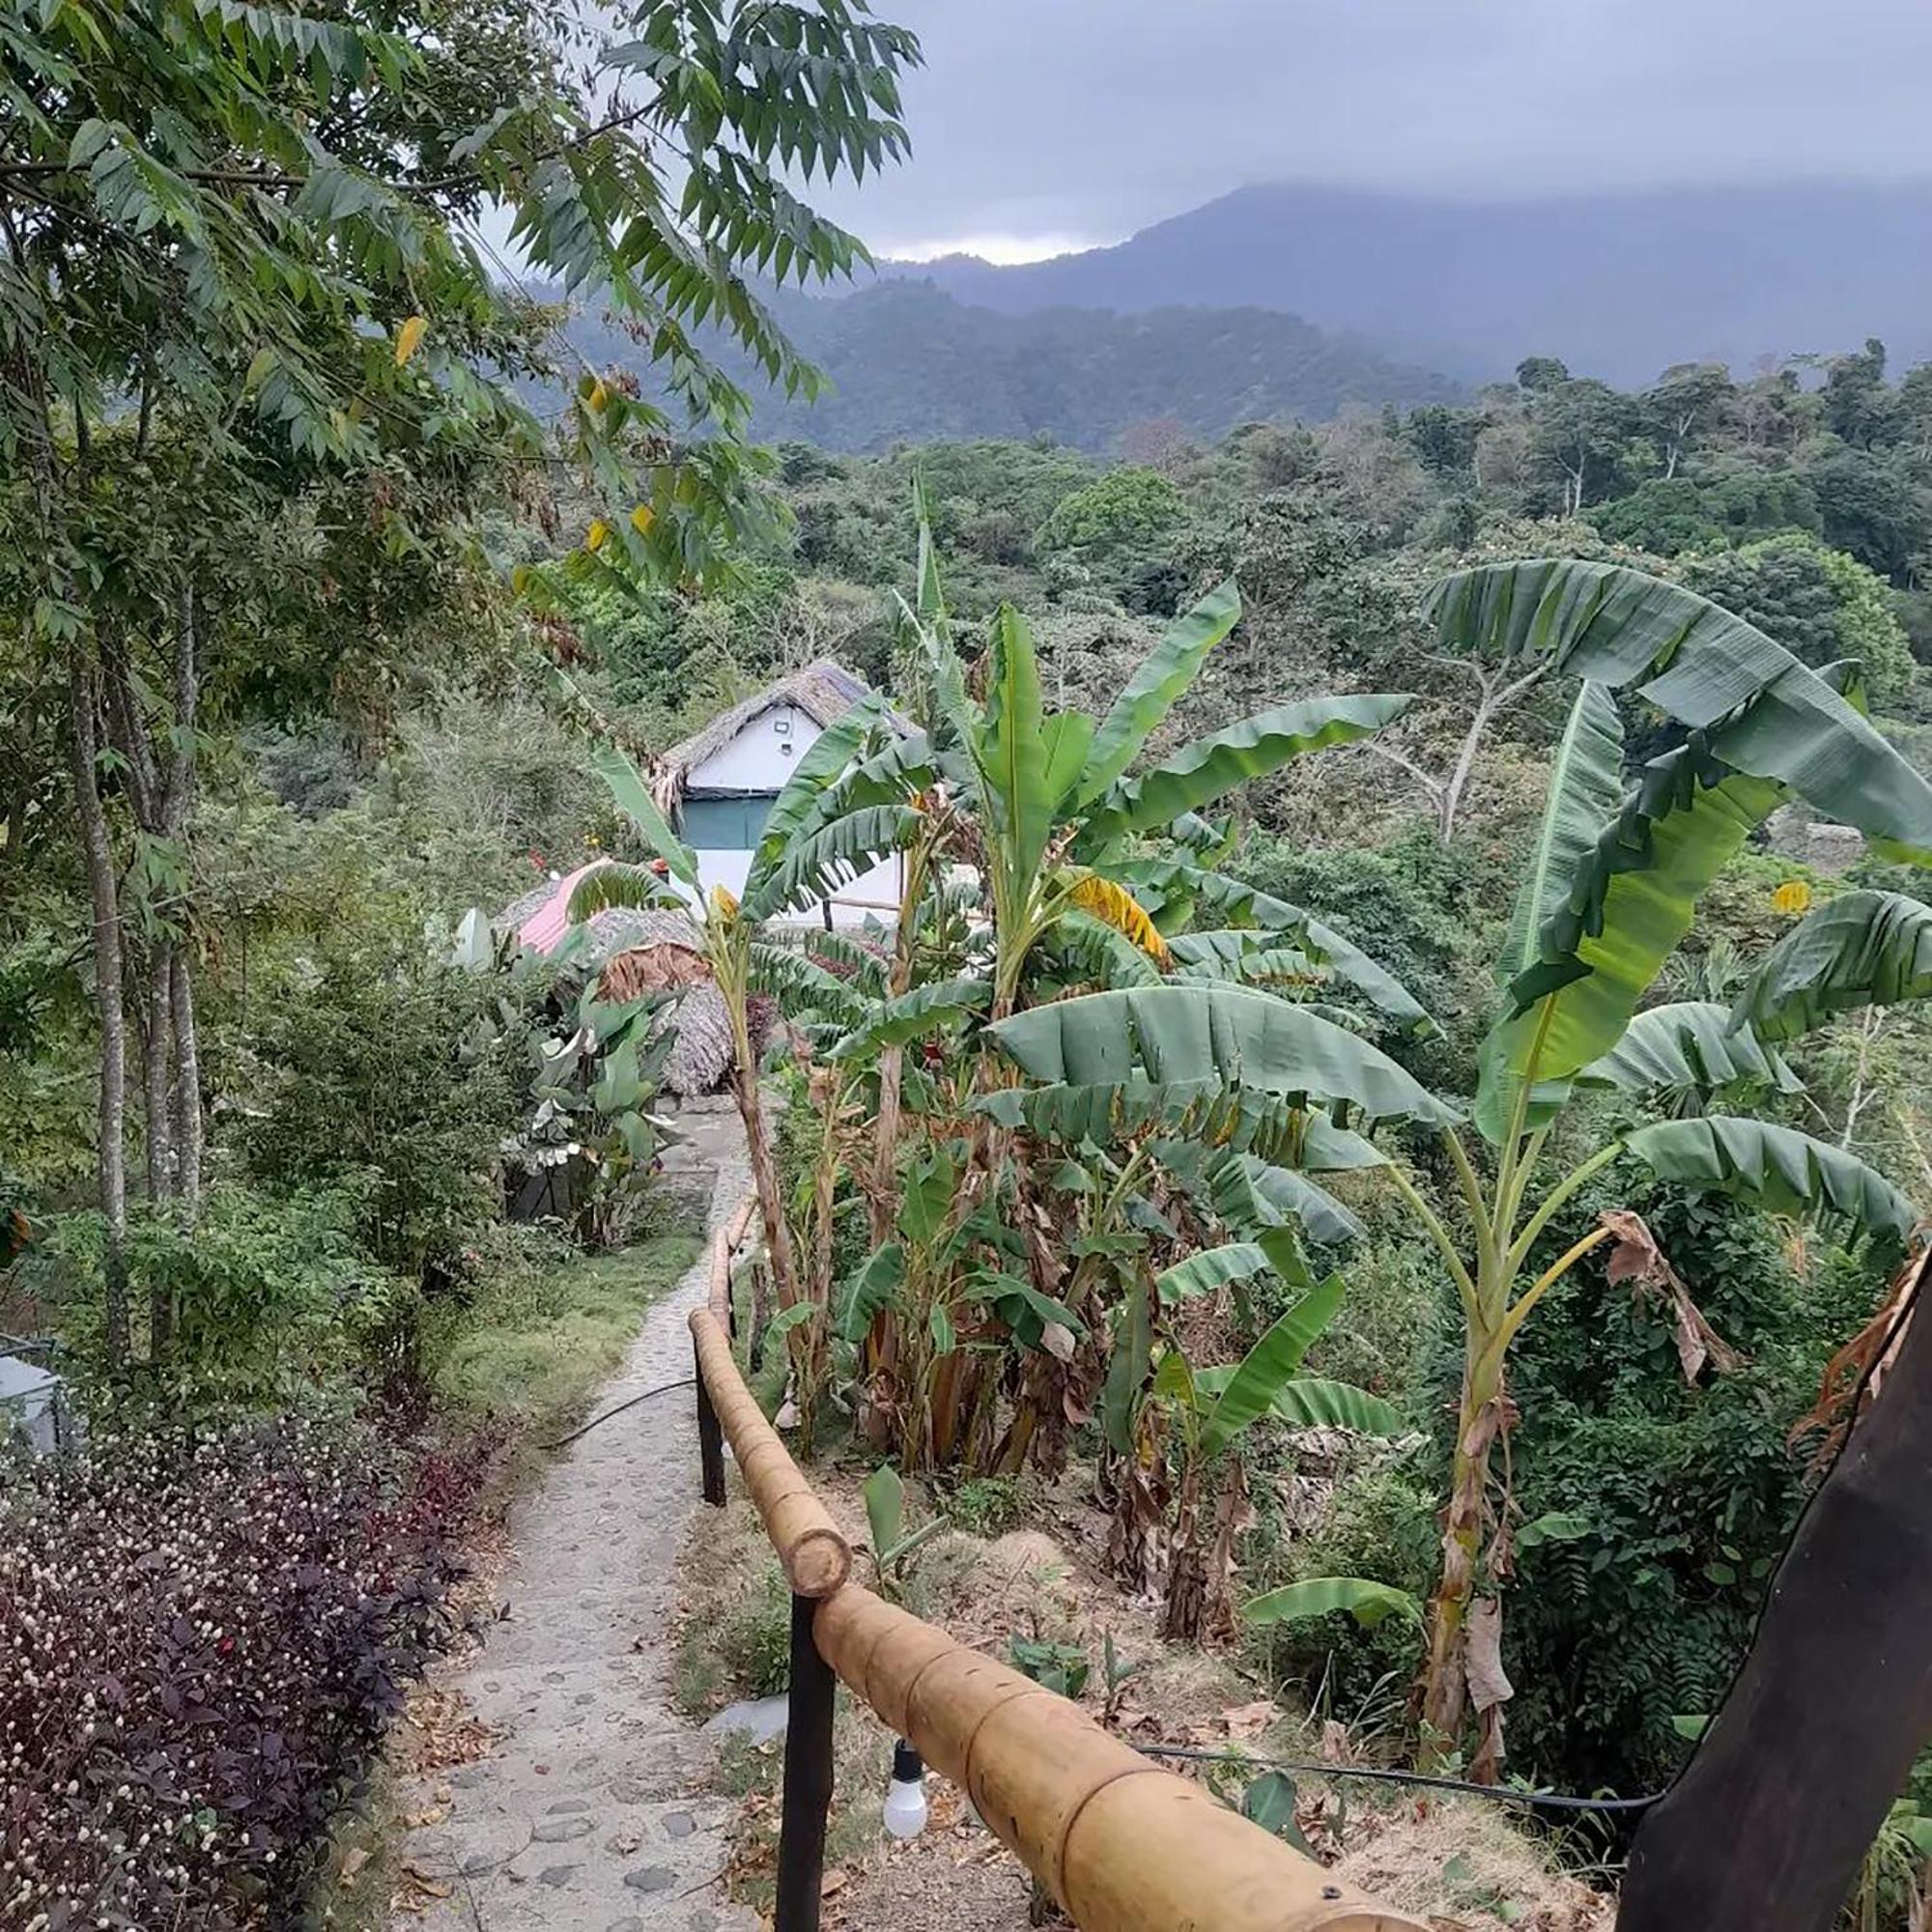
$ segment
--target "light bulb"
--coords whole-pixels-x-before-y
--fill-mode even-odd
[[[886,1831],[896,1839],[908,1840],[920,1835],[926,1822],[928,1811],[923,1786],[923,1765],[919,1753],[910,1744],[900,1740],[895,1742],[892,1776],[884,1807],[883,1820]]]

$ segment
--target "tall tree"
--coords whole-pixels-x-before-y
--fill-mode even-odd
[[[266,518],[361,476],[379,543],[403,558],[490,477],[534,473],[562,450],[585,464],[599,506],[579,568],[698,579],[767,518],[741,435],[747,404],[695,339],[709,324],[789,389],[814,382],[751,289],[751,272],[798,283],[848,270],[864,249],[797,197],[784,176],[865,172],[904,153],[896,81],[918,43],[854,0],[628,0],[595,32],[517,0],[459,12],[445,0],[351,0],[331,15],[153,0],[0,0],[0,570],[20,621],[28,684],[65,697],[70,775],[93,895],[101,1036],[101,1200],[109,1228],[110,1333],[125,1359],[125,978],[140,958],[147,1032],[166,1048],[148,1081],[151,1172],[172,1187],[199,1137],[191,975],[178,947],[180,845],[192,794],[194,748],[239,497]],[[477,221],[494,203],[528,267],[577,298],[601,298],[648,354],[659,393],[587,370],[554,439],[514,392],[516,378],[554,374],[544,341],[551,320],[496,274]],[[165,914],[143,947],[125,945],[127,876]],[[132,820],[134,870],[111,845],[122,817]],[[180,539],[157,558],[142,526]]]

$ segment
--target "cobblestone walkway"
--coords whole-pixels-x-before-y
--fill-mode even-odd
[[[420,1811],[446,1786],[451,1801],[446,1819],[409,1833],[408,1861],[452,1889],[428,1915],[396,1915],[395,1925],[442,1932],[717,1932],[754,1925],[752,1916],[723,1903],[712,1882],[723,1864],[725,1804],[702,1792],[712,1746],[669,1706],[668,1633],[672,1564],[699,1485],[693,1398],[687,1389],[634,1406],[559,1454],[542,1486],[514,1511],[509,1528],[516,1557],[499,1589],[508,1609],[480,1653],[452,1678],[497,1736],[485,1761],[411,1780],[403,1808]],[[687,1315],[704,1296],[708,1268],[703,1259],[650,1311],[619,1378],[601,1393],[593,1412],[693,1373]],[[709,1217],[713,1230],[739,1206],[750,1182],[735,1115],[688,1116],[684,1160],[715,1171]]]

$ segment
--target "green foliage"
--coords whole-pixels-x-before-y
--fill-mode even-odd
[[[498,1211],[497,1143],[514,1122],[511,1082],[494,1059],[467,1062],[461,1044],[484,1010],[485,983],[454,970],[430,965],[416,949],[378,939],[324,954],[306,998],[257,1015],[249,1049],[254,1101],[237,1135],[248,1171],[260,1184],[280,1189],[328,1187],[354,1200],[359,1239],[384,1265],[410,1276],[461,1274],[463,1250]]]
[[[359,1244],[353,1201],[338,1193],[300,1191],[277,1196],[229,1183],[211,1190],[192,1235],[167,1209],[137,1211],[130,1221],[126,1253],[130,1284],[138,1299],[161,1294],[173,1305],[175,1350],[165,1370],[170,1387],[194,1403],[285,1407],[311,1386],[365,1365],[378,1367],[386,1339],[413,1309],[414,1285],[390,1272]],[[68,1215],[54,1224],[35,1264],[60,1310],[62,1337],[98,1370],[102,1366],[103,1224],[98,1212]]]
[[[1169,540],[1178,532],[1187,514],[1185,501],[1173,482],[1156,470],[1122,467],[1108,471],[1104,476],[1061,499],[1039,530],[1038,547],[1044,552],[1072,551],[1094,561],[1106,560],[1129,550],[1144,554],[1150,548]]]
[[[1046,1689],[1075,1700],[1081,1696],[1091,1672],[1091,1662],[1085,1649],[1076,1644],[1054,1640],[1013,1636],[1008,1646],[1009,1661],[1018,1670]]]

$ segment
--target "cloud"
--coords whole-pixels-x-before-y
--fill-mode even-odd
[[[1001,237],[1012,248],[1045,238],[1114,239],[1250,181],[1305,180],[1420,193],[1513,197],[1668,183],[1932,176],[1932,123],[1924,114],[1924,76],[1932,68],[1932,5],[1917,0],[877,0],[879,12],[921,32],[929,64],[906,82],[913,162],[857,189],[842,184],[820,199],[877,247],[935,249],[971,236]]]

